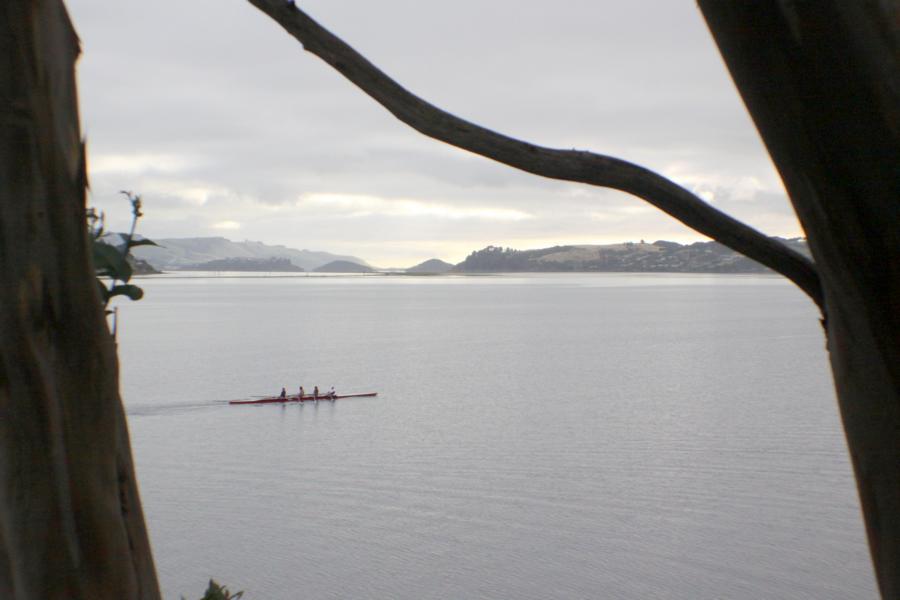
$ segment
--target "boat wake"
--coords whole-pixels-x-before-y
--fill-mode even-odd
[[[197,402],[197,401],[178,403],[156,404],[138,404],[125,407],[126,415],[130,417],[133,416],[151,416],[169,414],[183,412],[192,412],[202,410],[207,410],[215,407],[228,406],[228,400],[211,400],[204,402]]]

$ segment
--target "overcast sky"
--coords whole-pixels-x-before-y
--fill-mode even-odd
[[[91,204],[105,210],[114,229],[127,226],[128,206],[115,193],[126,188],[143,194],[146,214],[138,230],[151,238],[217,236],[355,255],[381,267],[407,266],[435,256],[454,263],[488,244],[520,248],[662,239],[689,242],[703,238],[639,200],[623,193],[539,178],[430,140],[406,127],[302,47],[271,20],[244,0],[68,0],[67,4],[82,41],[83,55],[78,66],[83,129],[88,141]],[[619,157],[658,170],[724,210],[767,233],[789,237],[802,235],[777,175],[732,84],[693,1],[509,0],[297,0],[298,5],[416,94],[457,115],[506,134],[546,146],[590,150]]]

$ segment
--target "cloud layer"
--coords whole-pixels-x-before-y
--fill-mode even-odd
[[[84,130],[88,139],[93,204],[106,210],[113,226],[124,226],[129,210],[115,193],[126,188],[144,194],[146,217],[140,228],[150,237],[219,235],[357,255],[381,266],[406,265],[433,257],[458,262],[470,251],[491,244],[523,248],[560,243],[599,243],[661,238],[685,241],[700,237],[634,198],[616,192],[537,178],[424,138],[400,123],[314,57],[248,3],[241,0],[135,1],[70,0],[68,5],[84,45],[79,78]],[[724,210],[772,234],[791,236],[800,233],[782,188],[697,11],[691,3],[512,0],[438,2],[338,0],[313,0],[300,5],[415,93],[456,114],[499,131],[543,145],[585,149],[619,156],[662,172]]]

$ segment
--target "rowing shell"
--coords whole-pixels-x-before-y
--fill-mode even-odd
[[[321,395],[317,398],[312,395],[306,395],[301,398],[296,395],[289,395],[285,397],[276,396],[253,400],[231,400],[228,404],[258,404],[298,402],[320,400],[326,400],[361,397],[374,397],[378,394],[374,392],[370,393],[365,393],[330,396]]]

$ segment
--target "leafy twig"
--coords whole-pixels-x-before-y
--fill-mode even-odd
[[[87,211],[87,224],[92,243],[92,251],[98,288],[104,308],[107,308],[111,298],[121,295],[126,296],[132,300],[140,300],[143,296],[143,290],[139,287],[129,283],[134,270],[128,260],[130,252],[133,247],[145,245],[158,245],[147,239],[134,240],[137,220],[143,215],[141,197],[129,191],[121,191],[131,202],[133,217],[129,233],[123,237],[123,244],[118,248],[101,240],[105,232],[105,212],[98,213],[93,207]],[[109,278],[108,288],[102,278]],[[112,311],[107,310],[107,315]]]
[[[243,597],[244,592],[242,591],[231,593],[226,586],[222,586],[210,578],[209,586],[204,595],[200,600],[238,600]],[[180,600],[186,600],[183,595]]]

